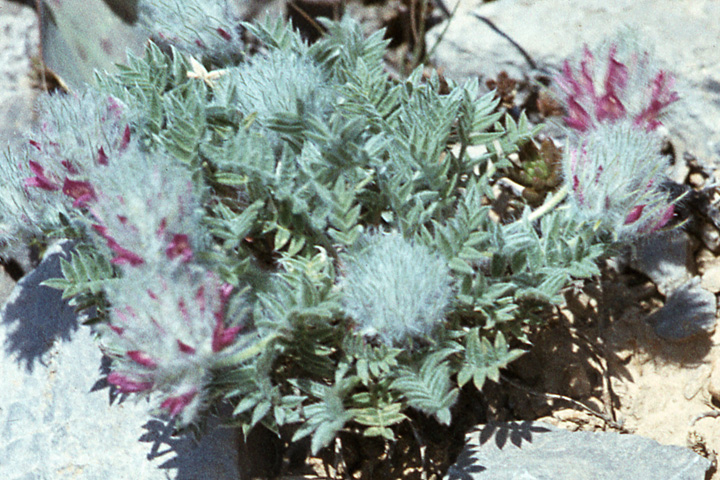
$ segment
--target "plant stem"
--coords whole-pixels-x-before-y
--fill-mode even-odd
[[[568,188],[564,186],[555,193],[551,199],[529,215],[528,219],[532,222],[538,219],[550,211],[563,201],[567,196],[569,192]]]

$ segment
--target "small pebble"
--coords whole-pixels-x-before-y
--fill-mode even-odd
[[[714,356],[712,363],[712,371],[709,377],[707,388],[708,392],[712,399],[716,402],[720,402],[720,356]]]
[[[697,172],[692,172],[689,176],[688,180],[689,184],[695,188],[702,188],[705,184],[705,178],[701,173]]]
[[[720,263],[715,263],[706,266],[703,275],[702,274],[701,286],[705,289],[715,294],[720,293]]]

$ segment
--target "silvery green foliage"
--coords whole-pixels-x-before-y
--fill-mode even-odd
[[[265,126],[277,114],[292,114],[302,118],[306,116],[323,115],[332,99],[332,84],[323,70],[309,57],[290,51],[275,49],[265,55],[259,54],[240,66],[230,69],[218,79],[215,91],[216,97],[226,106],[237,108],[244,116],[256,116],[258,121]]]
[[[0,174],[3,180],[0,184],[0,251],[3,258],[14,253],[21,244],[30,242],[36,237],[41,237],[43,233],[43,226],[51,225],[56,227],[60,225],[59,216],[65,212],[63,204],[47,195],[25,188],[24,181],[33,174],[22,160],[22,156],[8,148],[3,154],[3,159],[0,163]]]
[[[397,233],[375,233],[358,242],[352,251],[343,256],[342,274],[340,286],[344,311],[356,323],[356,327],[364,335],[377,336],[388,345],[411,345],[413,341],[427,338],[442,324],[451,302],[452,294],[450,271],[445,260],[420,243],[407,240]]]
[[[217,401],[233,404],[235,423],[246,430],[260,422],[274,428],[296,425],[294,441],[311,434],[313,452],[329,444],[349,421],[361,426],[363,434],[391,439],[412,408],[448,424],[460,387],[470,381],[478,388],[521,353],[514,346],[547,307],[563,302],[562,290],[572,278],[594,276],[606,246],[590,221],[573,218],[572,208],[553,209],[549,200],[540,219],[527,208],[519,219],[491,219],[492,179],[512,164],[505,158],[536,133],[523,115],[517,121],[496,111],[499,100],[481,92],[477,81],[443,87],[437,75],[425,77],[420,67],[406,79],[390,81],[383,66],[386,43],[379,32],[365,39],[358,24],[348,20],[327,24],[328,35],[310,47],[282,20],[245,26],[259,41],[262,54],[239,64],[196,63],[180,48],[161,49],[150,43],[143,57],[131,57],[118,74],[98,76],[97,91],[77,123],[63,125],[62,148],[43,157],[6,158],[2,167],[16,185],[5,188],[14,203],[45,222],[42,232],[77,239],[76,252],[61,263],[64,277],[49,282],[82,308],[96,307],[102,344],[115,359],[108,381],[122,391],[149,395],[182,425],[198,422]],[[108,105],[122,105],[121,117],[107,116]],[[57,203],[67,212],[60,216],[47,207]],[[482,147],[486,155],[467,154],[473,146]],[[591,175],[582,173],[587,189],[593,188]],[[616,169],[609,154],[601,160]],[[625,146],[620,137],[609,147]],[[73,173],[62,162],[72,160]]]
[[[240,20],[237,14],[227,0],[142,0],[139,5],[140,19],[141,23],[154,41],[161,45],[172,46],[199,59],[207,60],[220,64],[237,61],[244,49],[239,29]]]
[[[571,201],[574,210],[581,218],[598,224],[603,230],[613,233],[618,239],[627,240],[651,233],[664,226],[672,217],[674,210],[673,202],[662,186],[665,179],[664,173],[668,165],[668,159],[659,153],[661,148],[658,137],[653,133],[638,128],[627,120],[611,124],[602,124],[584,135],[580,145],[568,147],[563,158],[564,179],[566,188],[572,192]]]

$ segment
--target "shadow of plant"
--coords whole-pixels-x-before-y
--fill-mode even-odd
[[[472,434],[477,436],[477,444],[470,442],[459,456],[456,463],[447,471],[447,480],[474,480],[473,474],[480,473],[488,469],[480,464],[479,451],[489,442],[494,440],[495,446],[501,450],[506,447],[508,441],[517,448],[522,448],[523,443],[533,443],[533,434],[539,434],[550,432],[550,429],[527,421],[522,422],[491,422],[483,426]]]
[[[174,421],[166,417],[160,417],[148,421],[143,427],[147,431],[139,438],[140,442],[151,444],[150,452],[146,455],[149,461],[163,457],[167,459],[157,468],[168,471],[168,475],[175,480],[194,480],[199,478],[218,479],[237,478],[237,448],[235,434],[232,429],[219,427],[220,421],[217,417],[209,420],[206,430],[208,433],[197,438],[191,433],[177,433]]]
[[[508,440],[515,446],[521,448],[523,441],[530,443],[533,441],[533,433],[543,433],[551,431],[548,428],[536,425],[529,421],[522,422],[492,422],[483,426],[479,433],[478,439],[481,446],[494,438],[496,446],[500,449],[504,448]]]
[[[24,363],[27,370],[32,373],[36,361],[42,362],[42,356],[49,351],[57,340],[69,341],[72,335],[79,327],[78,319],[73,309],[62,298],[62,291],[39,285],[47,279],[62,277],[59,256],[67,256],[71,248],[70,243],[65,243],[55,252],[46,257],[37,268],[28,274],[19,281],[1,313],[0,322],[6,325],[8,331],[5,348],[8,356],[16,356],[18,363]]]

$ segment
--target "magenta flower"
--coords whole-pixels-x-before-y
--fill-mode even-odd
[[[642,204],[634,207],[627,216],[624,222],[625,225],[631,224],[637,221],[641,216],[644,209],[646,205]]]
[[[179,414],[190,404],[197,394],[197,390],[193,388],[189,392],[176,396],[168,398],[161,403],[161,408],[167,410],[171,417],[175,417]]]
[[[660,70],[653,74],[648,64],[647,53],[636,51],[621,55],[617,44],[612,44],[602,59],[603,65],[597,65],[595,55],[585,46],[579,66],[573,68],[569,61],[565,61],[561,73],[556,79],[567,114],[564,120],[567,126],[579,132],[585,132],[603,122],[612,123],[625,118],[631,119],[635,125],[650,131],[655,129],[661,124],[660,120],[667,107],[679,99],[677,92],[673,91],[674,80],[667,72]]]
[[[179,340],[177,340],[177,345],[181,352],[189,354],[193,354],[196,353],[196,349],[190,346]]]
[[[151,358],[148,354],[142,351],[138,350],[134,350],[132,351],[127,351],[126,354],[130,359],[139,364],[148,368],[152,369],[157,368],[157,362]]]
[[[147,391],[153,387],[153,382],[145,382],[133,380],[124,375],[114,372],[113,372],[108,375],[107,379],[108,383],[115,385],[121,393],[134,393]]]
[[[73,207],[83,207],[90,201],[97,199],[95,192],[91,184],[86,181],[74,181],[66,177],[63,185],[62,192],[74,199]]]
[[[175,234],[166,250],[166,254],[168,258],[172,259],[180,257],[184,263],[193,259],[193,253],[189,241],[188,235],[184,234]]]
[[[577,210],[578,217],[596,223],[621,238],[627,239],[654,232],[666,225],[674,216],[674,201],[662,187],[667,159],[659,153],[659,141],[655,133],[640,129],[629,118],[613,123],[600,123],[583,135],[581,145],[568,147],[563,158],[563,164],[565,187],[571,195],[571,202]]]
[[[121,142],[119,146],[119,151],[122,152],[126,149],[130,142],[131,137],[131,133],[130,126],[126,125],[122,135]]]
[[[61,188],[49,179],[45,174],[43,167],[37,163],[33,161],[29,161],[29,167],[36,176],[25,179],[24,186],[30,186],[40,188],[45,190],[52,191],[58,190]]]
[[[216,30],[219,35],[225,40],[228,41],[232,41],[232,36],[225,29],[221,27],[217,27]]]
[[[108,246],[117,254],[112,260],[111,258],[111,263],[118,265],[124,265],[137,266],[142,264],[145,262],[143,258],[136,254],[120,246],[116,241],[111,239],[107,241]]]
[[[96,162],[100,165],[108,165],[108,157],[104,150],[105,149],[101,146],[98,151],[96,159]]]
[[[636,125],[646,125],[646,129],[653,130],[661,124],[658,118],[662,115],[662,110],[679,99],[678,93],[671,90],[674,84],[674,79],[668,75],[664,71],[660,71],[656,76],[653,82],[650,104],[639,114],[635,118]]]
[[[109,96],[107,100],[108,107],[107,108],[108,113],[112,115],[118,121],[122,116],[123,111],[123,107],[115,97]]]
[[[215,329],[213,330],[212,347],[213,352],[218,352],[232,344],[240,331],[242,327],[241,326],[237,326],[229,328],[225,328],[223,320],[221,316],[217,314]]]

